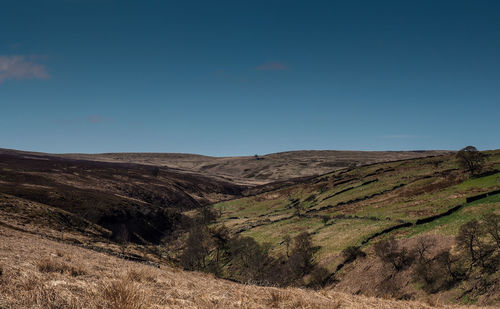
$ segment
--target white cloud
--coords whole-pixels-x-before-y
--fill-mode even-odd
[[[11,79],[21,80],[28,79],[46,79],[50,78],[50,76],[46,69],[45,65],[34,62],[38,57],[29,57],[31,60],[27,60],[25,56],[21,55],[13,55],[11,56],[0,56],[0,83],[6,80]]]

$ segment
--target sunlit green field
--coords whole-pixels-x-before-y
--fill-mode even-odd
[[[217,224],[224,224],[234,232],[251,237],[262,243],[270,243],[275,253],[284,253],[285,247],[282,242],[285,235],[294,236],[304,231],[311,233],[314,244],[319,247],[315,258],[330,267],[339,261],[335,257],[346,247],[359,244],[370,235],[406,221],[414,223],[419,219],[439,214],[465,202],[466,197],[494,190],[500,188],[500,173],[472,178],[460,169],[453,155],[442,156],[377,164],[333,172],[302,183],[257,195],[220,203],[213,206],[221,212],[221,216]],[[460,225],[467,221],[493,211],[498,211],[500,204],[499,195],[486,198],[466,205],[457,212],[427,224],[415,226],[398,231],[398,237],[408,237],[427,232],[441,233],[448,235],[454,234]],[[492,171],[500,167],[500,151],[490,151],[485,170]],[[297,204],[301,215],[297,213]]]

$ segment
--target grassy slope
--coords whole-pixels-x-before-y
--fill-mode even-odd
[[[465,203],[465,197],[500,188],[500,173],[484,177],[470,179],[459,170],[453,156],[444,156],[370,165],[349,171],[337,171],[300,184],[257,195],[215,204],[215,207],[222,210],[221,224],[225,224],[232,230],[246,236],[250,236],[261,242],[270,242],[276,251],[284,251],[284,245],[279,245],[286,234],[293,236],[303,231],[312,232],[315,245],[322,246],[315,259],[332,271],[341,260],[338,254],[349,245],[360,245],[367,237],[388,227],[405,222],[414,222],[419,219],[445,212],[456,205]],[[456,232],[459,225],[470,219],[500,208],[498,197],[492,197],[468,205],[453,215],[428,224],[412,227],[396,233],[412,236],[426,232],[441,233],[451,235]],[[491,151],[488,163],[489,169],[500,168],[500,151]],[[291,206],[293,199],[298,199],[308,213],[302,217],[293,216],[295,211]],[[324,225],[320,216],[330,216],[330,220]],[[365,185],[361,184],[374,181]]]
[[[418,302],[398,301],[351,295],[330,290],[312,291],[292,288],[282,289],[239,284],[215,278],[205,274],[186,272],[166,266],[159,268],[122,260],[118,258],[54,241],[35,235],[0,226],[0,304],[0,308],[125,308],[129,309],[148,308],[360,308],[407,308],[411,309],[430,308],[428,304]],[[439,300],[429,299],[430,304],[439,304]],[[459,306],[442,306],[442,308],[459,308]]]

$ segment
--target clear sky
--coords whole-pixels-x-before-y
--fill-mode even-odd
[[[0,3],[0,147],[48,152],[180,152],[213,155],[248,155],[304,149],[403,150],[426,149],[458,149],[470,144],[482,149],[500,148],[500,1],[475,0],[425,1],[272,1],[216,1],[6,0]]]

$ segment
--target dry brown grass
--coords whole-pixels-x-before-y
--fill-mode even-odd
[[[66,273],[72,276],[80,276],[86,274],[86,270],[82,268],[83,267],[70,265],[65,262],[56,260],[52,258],[45,258],[37,262],[37,267],[40,272],[51,273],[51,272],[62,273],[60,274]]]
[[[102,308],[125,309],[148,308],[351,308],[394,308],[409,309],[432,308],[429,304],[388,300],[351,295],[327,290],[315,291],[293,288],[282,289],[243,285],[215,278],[209,275],[183,271],[165,266],[159,268],[126,261],[114,257],[45,239],[38,236],[0,227],[0,265],[3,265],[3,274],[0,278],[0,308],[86,308],[95,309]],[[72,275],[71,266],[85,270],[77,276]],[[458,306],[443,306],[447,308],[458,308]]]
[[[140,282],[155,282],[157,274],[155,273],[155,269],[147,267],[143,267],[145,268],[134,268],[129,270],[126,276],[126,279],[131,281]]]
[[[102,308],[119,309],[136,309],[149,308],[146,294],[141,290],[137,284],[126,277],[121,278],[121,279],[103,283],[101,297],[103,298],[103,302],[107,305]]]

